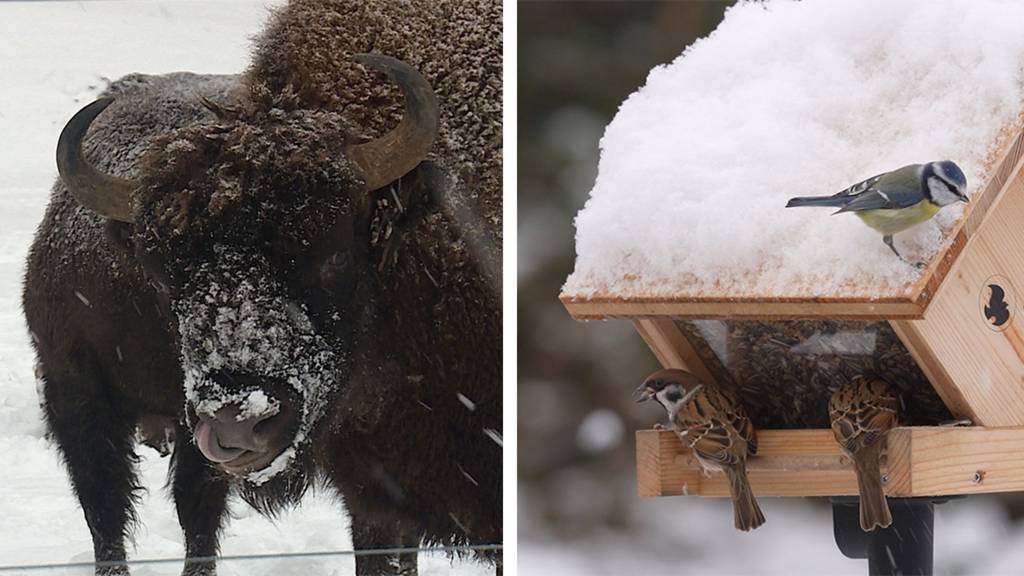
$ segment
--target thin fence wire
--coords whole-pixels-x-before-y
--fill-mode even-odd
[[[192,564],[213,562],[294,559],[311,559],[336,556],[358,556],[391,555],[416,552],[421,553],[452,553],[476,551],[499,551],[503,549],[503,544],[492,544],[488,545],[417,547],[390,548],[355,550],[320,551],[300,552],[287,552],[271,554],[247,554],[184,558],[180,557],[166,558],[138,559],[120,561],[82,562],[18,565],[0,565],[0,573],[18,571],[37,571],[79,568],[91,568],[124,567],[179,563]]]

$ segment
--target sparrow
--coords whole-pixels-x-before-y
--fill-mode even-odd
[[[735,528],[746,532],[762,525],[765,519],[752,493],[746,471],[746,458],[757,453],[756,432],[743,408],[732,396],[712,385],[702,382],[694,375],[680,369],[664,369],[651,374],[634,393],[637,403],[655,398],[667,411],[671,428],[693,452],[705,472],[722,471],[726,475],[733,504]]]
[[[853,460],[859,489],[860,526],[864,532],[887,527],[893,522],[882,486],[879,460],[888,431],[897,425],[898,398],[887,383],[879,379],[859,377],[842,386],[830,397],[829,414],[834,435],[842,450]]]

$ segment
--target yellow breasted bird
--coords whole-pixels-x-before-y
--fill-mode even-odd
[[[952,161],[945,160],[920,164],[912,164],[862,181],[832,196],[798,197],[789,200],[786,207],[815,206],[840,207],[834,214],[849,212],[855,213],[863,222],[883,235],[883,242],[899,257],[903,259],[893,244],[893,235],[930,219],[944,206],[957,202],[969,202],[965,193],[966,178],[961,169]]]

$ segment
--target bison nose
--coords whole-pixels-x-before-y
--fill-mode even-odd
[[[220,463],[230,461],[247,452],[266,452],[279,427],[274,422],[282,420],[284,416],[280,412],[256,416],[242,417],[240,406],[232,404],[221,408],[211,417],[207,415],[200,415],[194,433],[195,444],[203,455],[210,461]]]

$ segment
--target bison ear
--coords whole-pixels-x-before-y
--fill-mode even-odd
[[[369,211],[363,215],[372,215],[373,210],[383,204],[391,203],[402,214],[416,214],[424,209],[429,209],[436,206],[442,202],[444,192],[450,185],[451,181],[446,171],[433,161],[425,160],[410,172],[374,193],[367,204],[359,208]]]
[[[368,202],[358,204],[357,209],[361,217],[370,221],[370,245],[380,244],[381,236],[390,237],[392,230],[396,227],[408,228],[415,225],[425,212],[434,209],[442,200],[442,196],[450,182],[447,173],[433,161],[423,161],[420,165],[407,174],[375,192]]]
[[[375,268],[379,273],[392,265],[400,251],[399,246],[406,236],[416,233],[415,229],[428,214],[435,210],[449,181],[444,170],[432,162],[424,161],[416,169],[377,192],[371,203],[364,222],[368,222],[368,244],[371,260],[375,262]]]

